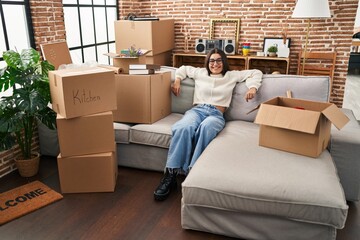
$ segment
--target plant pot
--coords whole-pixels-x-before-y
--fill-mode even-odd
[[[268,56],[272,57],[276,57],[277,55],[277,53],[275,52],[270,52],[269,51]]]
[[[15,162],[20,175],[23,177],[31,177],[37,174],[39,169],[40,155],[39,153],[34,152],[33,154],[33,158],[29,159],[15,159]]]

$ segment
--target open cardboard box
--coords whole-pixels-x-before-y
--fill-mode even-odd
[[[297,99],[281,97],[276,97],[261,104],[254,123],[260,124],[259,139],[259,145],[262,146],[281,150],[303,155],[317,158],[328,145],[330,137],[331,124],[334,124],[339,131],[349,120],[334,104],[325,102],[319,102]]]
[[[105,53],[104,55],[108,56],[113,59],[113,65],[116,67],[120,67],[121,69],[121,73],[128,74],[129,72],[129,65],[132,64],[145,64],[146,62],[146,54],[147,54],[152,51],[150,50],[141,49],[142,54],[137,57],[133,57],[127,56],[123,54],[113,53]]]

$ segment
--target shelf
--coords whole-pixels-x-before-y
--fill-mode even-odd
[[[257,69],[261,70],[264,74],[269,74],[275,72],[279,72],[282,74],[288,74],[289,66],[289,58],[272,57],[268,57],[250,56],[247,58],[248,62],[248,69]]]
[[[232,55],[228,55],[227,57],[229,65],[230,70],[237,70],[258,69],[265,73],[271,73],[277,71],[283,74],[288,74],[289,64],[289,58],[267,57],[252,56]],[[189,52],[190,53],[177,53],[173,54],[173,67],[179,67],[183,65],[188,65],[196,67],[204,67],[204,63],[206,55]]]

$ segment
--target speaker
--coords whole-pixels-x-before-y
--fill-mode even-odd
[[[206,50],[206,40],[204,39],[196,39],[195,42],[195,52],[201,54],[205,54]]]
[[[225,39],[224,42],[225,40],[224,46],[224,50],[225,54],[230,55],[235,55],[236,49],[235,44],[235,40],[231,39]]]

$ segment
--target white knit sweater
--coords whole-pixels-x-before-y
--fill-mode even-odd
[[[221,74],[217,75],[213,75],[209,76],[206,68],[197,68],[190,66],[182,66],[176,70],[175,77],[181,80],[185,79],[186,77],[194,79],[195,83],[195,87],[193,104],[210,104],[218,106],[229,107],[231,100],[233,90],[235,86],[238,82],[246,81],[246,85],[249,89],[253,87],[257,89],[260,87],[262,79],[262,72],[259,70],[247,70],[239,71],[235,70],[229,71],[224,75]]]

